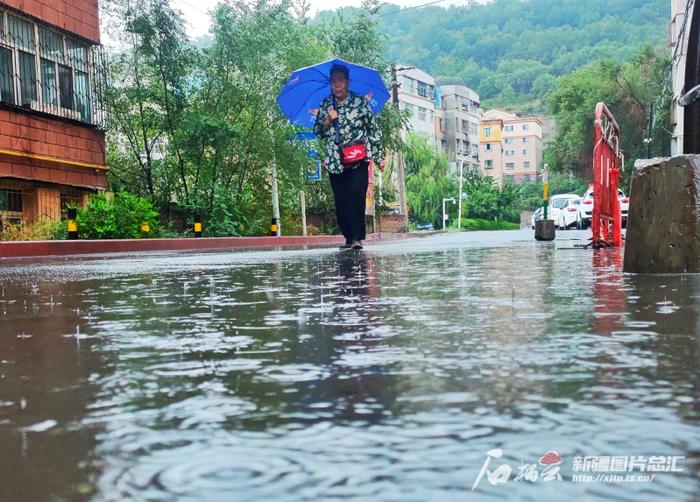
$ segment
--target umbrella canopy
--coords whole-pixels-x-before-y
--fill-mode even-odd
[[[321,101],[331,94],[330,69],[335,63],[348,67],[350,78],[349,90],[365,98],[374,114],[379,113],[389,98],[389,93],[378,71],[367,67],[347,62],[341,59],[333,59],[319,64],[299,69],[292,73],[276,100],[285,115],[293,125],[311,128],[314,125]]]

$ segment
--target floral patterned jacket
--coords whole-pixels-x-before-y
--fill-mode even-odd
[[[343,104],[338,104],[339,142],[336,144],[336,126],[332,123],[328,128],[324,130],[324,122],[328,114],[328,109],[333,107],[333,95],[329,96],[323,100],[316,118],[314,129],[315,134],[325,143],[325,164],[329,173],[338,174],[343,173],[344,167],[341,162],[338,145],[355,140],[364,139],[368,157],[379,163],[383,157],[383,152],[381,134],[372,111],[364,99],[352,91],[349,91]],[[359,163],[350,167],[355,168]]]

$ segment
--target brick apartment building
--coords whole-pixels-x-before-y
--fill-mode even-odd
[[[30,224],[44,218],[56,220],[65,217],[66,206],[71,202],[85,204],[85,195],[106,188],[105,133],[106,118],[102,98],[106,81],[104,53],[100,43],[98,0],[0,0],[0,223],[23,221]]]

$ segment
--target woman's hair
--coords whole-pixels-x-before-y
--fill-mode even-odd
[[[337,64],[333,64],[331,68],[329,73],[329,77],[331,77],[331,79],[334,74],[338,73],[342,74],[345,78],[345,79],[349,80],[349,70],[346,65],[339,64],[335,63]]]

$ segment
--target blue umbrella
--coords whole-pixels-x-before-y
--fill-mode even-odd
[[[321,101],[331,94],[331,89],[329,71],[334,64],[344,65],[349,69],[350,79],[349,89],[367,100],[371,109],[375,114],[379,113],[389,98],[389,93],[378,71],[367,67],[350,63],[340,59],[333,59],[319,64],[299,69],[292,73],[276,100],[285,115],[292,124],[309,128],[313,127]]]

